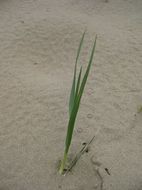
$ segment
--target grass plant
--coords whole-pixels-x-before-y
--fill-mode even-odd
[[[85,33],[86,32],[84,32],[80,41],[80,42],[77,53],[74,69],[74,74],[73,79],[72,86],[70,94],[69,107],[69,118],[67,132],[65,144],[64,154],[63,159],[60,166],[59,173],[62,174],[64,173],[64,170],[66,166],[66,163],[68,154],[72,139],[75,123],[76,118],[79,108],[81,100],[81,98],[83,94],[85,86],[89,73],[92,63],[94,55],[96,45],[97,35],[95,38],[91,52],[90,58],[85,72],[84,73],[82,78],[82,66],[81,66],[77,77],[77,69],[78,61],[82,47],[84,41]]]

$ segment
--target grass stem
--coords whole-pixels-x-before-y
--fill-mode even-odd
[[[65,150],[63,160],[61,161],[61,165],[59,171],[60,174],[63,174],[65,167],[67,159],[67,154]]]

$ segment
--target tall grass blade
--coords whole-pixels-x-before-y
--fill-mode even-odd
[[[75,67],[74,74],[72,86],[70,95],[69,108],[69,115],[71,115],[71,113],[74,103],[75,94],[76,82],[76,65]]]
[[[78,101],[80,105],[80,102],[84,89],[88,76],[91,66],[94,55],[96,44],[97,36],[96,36],[93,46],[90,58],[88,65],[88,66],[84,75],[81,85],[78,96]]]
[[[81,39],[78,49],[76,59],[76,64],[77,64],[81,50],[84,39],[86,31],[84,31],[84,32]]]
[[[76,81],[76,75],[77,69],[77,65],[80,53],[83,43],[85,34],[85,32],[84,32],[80,41],[79,47],[77,53],[75,65],[74,69],[74,73],[72,86],[70,95],[69,106],[69,115],[71,115],[71,112],[74,104],[75,96]]]
[[[76,118],[79,108],[82,95],[84,91],[85,85],[86,84],[89,73],[92,63],[94,55],[96,44],[97,36],[96,36],[91,53],[88,65],[84,75],[82,81],[81,80],[82,68],[81,66],[80,71],[78,76],[77,85],[76,82],[76,70],[77,62],[76,60],[74,75],[73,83],[71,93],[72,95],[72,89],[74,93],[73,97],[73,102],[71,104],[70,116],[69,119],[67,133],[65,144],[64,158],[63,159],[60,169],[60,173],[64,173],[63,172],[65,165],[68,153],[72,138],[75,122]],[[80,52],[84,37],[85,33],[84,33],[82,37],[82,39],[79,48],[77,55],[77,59],[78,59]],[[80,83],[81,82],[81,85]]]
[[[80,82],[82,73],[82,66],[81,66],[78,78],[77,85],[76,85],[75,98],[78,94],[80,86]]]
[[[90,58],[86,71],[82,80],[81,85],[79,91],[79,92],[77,95],[76,93],[74,105],[71,113],[68,125],[68,127],[66,141],[66,151],[67,153],[71,142],[74,126],[76,118],[76,117],[79,107],[81,99],[84,89],[88,76],[92,62],[95,50],[96,42],[97,37],[96,37],[94,42]]]

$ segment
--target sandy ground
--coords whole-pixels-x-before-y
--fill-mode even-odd
[[[0,190],[119,190],[142,190],[142,113],[137,113],[138,109],[142,104],[142,0],[102,0],[4,0],[0,0]],[[88,58],[89,52],[96,33],[98,36],[96,53],[93,67],[86,87],[77,121],[72,144],[70,151],[70,157],[72,157],[80,150],[82,142],[88,141],[94,134],[96,137],[88,152],[83,155],[71,173],[65,176],[60,176],[57,171],[57,163],[62,157],[68,118],[68,106],[69,92],[71,84],[76,51],[84,28],[87,28],[87,32],[83,51],[81,59],[81,64],[85,63]],[[110,175],[107,174],[105,168],[109,169]]]

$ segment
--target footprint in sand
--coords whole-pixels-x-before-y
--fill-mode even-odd
[[[94,155],[93,155],[90,160],[90,161],[92,165],[93,171],[94,169],[95,178],[97,178],[98,182],[94,187],[94,190],[104,190],[104,174],[111,175],[110,170],[108,168],[104,167],[102,163],[98,161]]]

